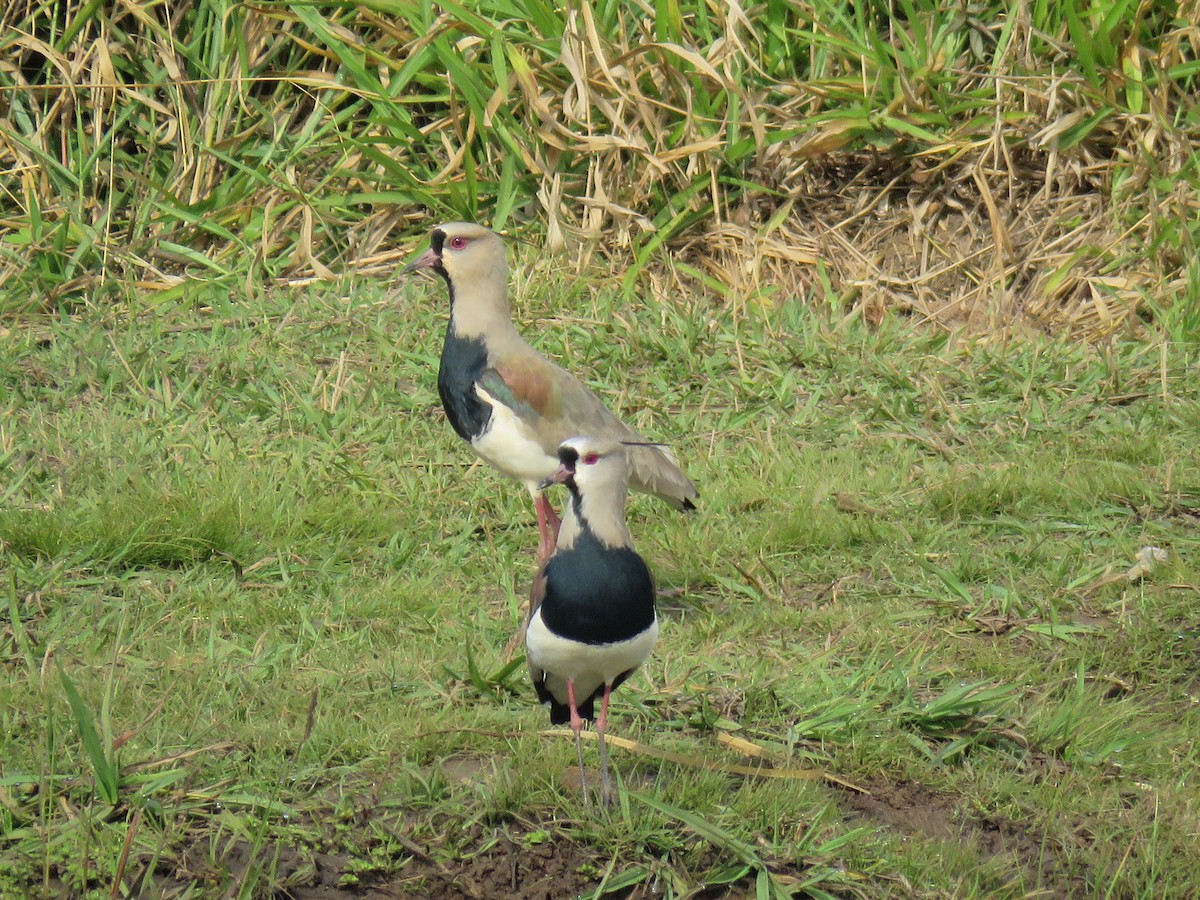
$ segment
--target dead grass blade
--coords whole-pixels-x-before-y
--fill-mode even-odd
[[[722,763],[694,756],[658,749],[643,743],[611,735],[606,735],[606,743],[629,751],[635,754],[677,764],[686,767],[735,775],[797,781],[826,781],[859,793],[870,793],[866,789],[819,769],[774,768],[767,766],[748,766]],[[538,733],[545,737],[574,739],[574,732],[567,729],[550,729]],[[583,738],[590,740],[597,740],[596,732],[584,731]]]
[[[627,262],[631,294],[717,296],[726,303],[815,301],[817,280],[830,301],[873,322],[905,315],[951,328],[1068,330],[1090,340],[1139,329],[1147,311],[1164,314],[1193,274],[1187,267],[1200,235],[1200,129],[1194,114],[1197,34],[1185,18],[1122,15],[1046,6],[1014,19],[1001,7],[961,9],[915,0],[893,19],[883,7],[852,11],[828,0],[744,10],[739,4],[649,8],[631,0],[558,9],[532,0],[500,0],[437,9],[410,1],[328,7],[266,4],[225,9],[197,0],[176,5],[168,25],[150,6],[127,4],[111,15],[99,5],[75,0],[60,8],[22,1],[0,13],[0,168],[7,175],[0,196],[0,312],[135,296],[137,283],[184,291],[233,279],[331,280],[388,251],[436,218],[537,221],[551,251],[570,250],[581,268],[599,252]]]

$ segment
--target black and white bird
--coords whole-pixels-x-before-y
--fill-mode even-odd
[[[699,494],[667,448],[651,443],[608,410],[600,399],[573,375],[538,354],[511,323],[504,244],[498,235],[478,224],[456,222],[433,228],[430,249],[402,271],[430,270],[440,275],[450,290],[450,315],[439,366],[438,387],[445,412],[454,430],[489,464],[525,485],[534,499],[539,529],[539,565],[554,549],[558,517],[539,486],[556,469],[560,442],[580,434],[629,442],[629,483],[634,490],[655,495],[680,510],[694,509]]]
[[[535,579],[525,637],[527,664],[538,698],[549,707],[552,724],[569,724],[574,732],[585,802],[589,802],[584,771],[581,735],[585,720],[594,720],[600,748],[602,797],[606,802],[611,796],[605,733],[610,694],[649,657],[658,635],[653,577],[646,563],[633,547],[624,517],[630,466],[628,446],[610,438],[578,437],[565,440],[558,449],[558,467],[543,484],[564,483],[570,492],[553,554]],[[599,715],[595,713],[595,700],[600,699]]]

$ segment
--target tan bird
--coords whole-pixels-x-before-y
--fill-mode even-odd
[[[699,493],[667,448],[652,443],[612,414],[592,391],[566,370],[539,355],[511,323],[504,244],[498,235],[478,224],[448,223],[432,229],[430,250],[404,268],[405,273],[428,268],[442,277],[450,290],[450,316],[440,362],[437,388],[452,428],[490,465],[525,484],[534,500],[539,530],[539,564],[552,554],[560,520],[539,485],[558,468],[558,446],[568,438],[585,435],[638,444],[629,448],[630,488],[659,497],[679,510],[693,510]]]

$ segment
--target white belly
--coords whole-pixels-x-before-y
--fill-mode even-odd
[[[498,403],[485,391],[477,386],[477,394],[492,407],[492,416],[488,427],[484,434],[472,441],[472,447],[478,455],[491,465],[507,475],[525,483],[533,491],[538,483],[553,473],[559,463],[555,456],[546,452],[528,427],[517,418],[511,409]]]
[[[585,644],[555,635],[544,624],[539,610],[532,617],[526,635],[526,650],[529,661],[546,673],[545,683],[557,701],[564,704],[568,703],[566,684],[569,679],[574,682],[576,700],[581,703],[601,686],[608,683],[621,674],[639,666],[648,658],[656,642],[659,630],[657,620],[643,633],[627,640],[601,645]]]

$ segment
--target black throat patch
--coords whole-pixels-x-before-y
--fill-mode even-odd
[[[438,258],[438,262],[432,268],[446,283],[451,295],[451,307],[453,307],[453,286],[449,274],[445,268],[442,261],[443,257],[443,250],[445,239],[445,233],[439,228],[435,228],[431,234],[431,248]]]
[[[475,390],[475,385],[488,366],[488,353],[482,338],[465,338],[456,334],[452,316],[444,340],[438,376],[438,388],[444,409],[452,427],[461,438],[469,442],[486,431],[491,415],[491,407],[480,399]]]

